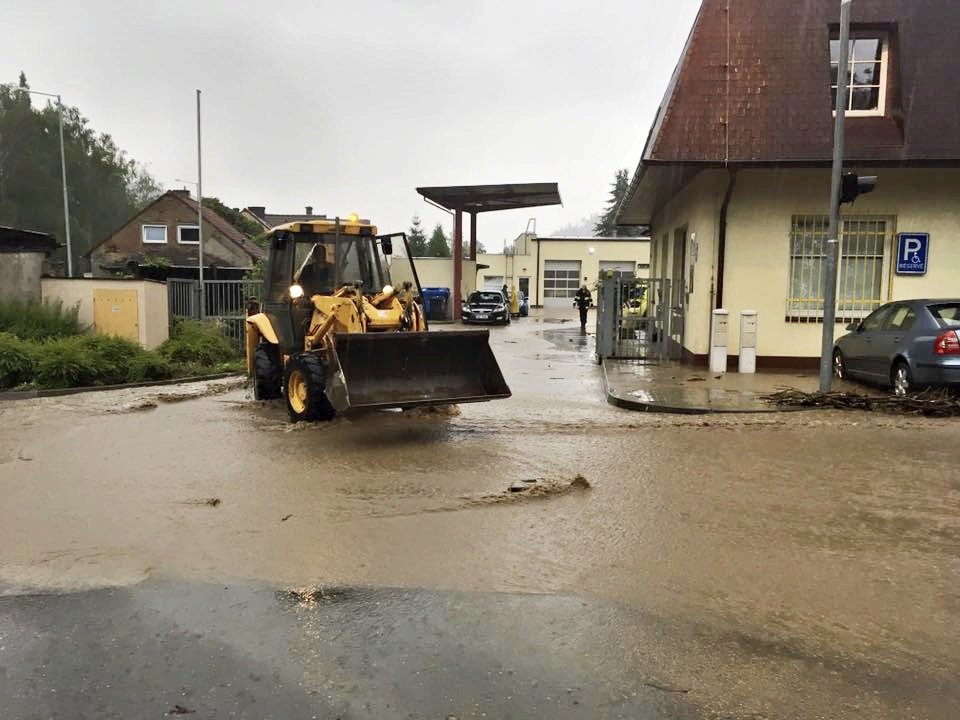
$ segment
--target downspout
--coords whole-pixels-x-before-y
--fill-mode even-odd
[[[728,168],[728,182],[726,191],[720,208],[719,221],[717,259],[717,276],[715,309],[719,309],[724,307],[723,301],[726,235],[728,208],[735,187],[737,172],[736,168]]]
[[[537,246],[537,256],[536,273],[537,277],[536,282],[536,298],[534,304],[536,307],[540,307],[539,298],[541,279],[542,276],[540,266],[540,240],[536,238]]]

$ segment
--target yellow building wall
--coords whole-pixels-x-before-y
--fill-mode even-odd
[[[586,238],[582,240],[552,240],[546,236],[531,242],[532,252],[526,255],[506,256],[502,254],[478,254],[478,263],[490,266],[477,271],[477,287],[483,287],[485,277],[508,276],[512,266],[512,274],[515,280],[525,276],[530,278],[530,303],[538,305],[543,305],[543,275],[547,261],[579,261],[581,269],[581,282],[592,288],[598,278],[600,261],[631,261],[637,266],[636,277],[648,277],[648,266],[650,262],[650,241],[646,238],[639,238],[634,241],[605,241],[601,238]],[[537,251],[538,244],[540,249],[538,264]]]
[[[452,258],[413,258],[421,287],[441,287],[452,288],[454,271]],[[392,257],[390,271],[392,282],[397,286],[406,281],[414,282],[413,273],[406,257]],[[464,260],[462,270],[461,295],[465,298],[476,289],[476,262]]]
[[[167,339],[169,330],[167,288],[165,284],[143,280],[132,280],[43,278],[40,282],[43,302],[61,301],[64,307],[79,306],[78,319],[84,327],[94,328],[94,292],[136,291],[138,336],[140,344],[147,349],[154,349]]]
[[[789,289],[789,243],[792,215],[826,215],[829,203],[830,169],[740,169],[728,213],[724,291],[724,305],[730,314],[729,353],[739,353],[739,313],[745,309],[758,310],[757,356],[810,358],[819,356],[822,324],[785,322],[786,300]],[[960,292],[960,188],[960,169],[880,169],[868,170],[879,177],[875,191],[842,208],[842,216],[882,215],[895,218],[893,231],[885,249],[884,274],[881,292],[882,301],[922,297],[956,297]],[[713,257],[704,247],[715,246],[719,209],[726,181],[725,170],[698,175],[654,220],[654,236],[660,241],[662,233],[686,221],[702,243],[687,320],[686,348],[697,355],[709,353],[709,321],[712,298],[710,283]],[[926,276],[896,276],[893,268],[897,232],[928,232],[931,239]],[[846,332],[843,323],[834,328],[837,337]]]

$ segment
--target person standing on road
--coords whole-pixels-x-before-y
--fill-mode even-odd
[[[592,304],[592,297],[590,292],[585,283],[577,292],[575,296],[574,304],[579,308],[581,331],[585,332],[586,328],[587,314],[588,309]]]

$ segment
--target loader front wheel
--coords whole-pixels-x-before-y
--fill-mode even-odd
[[[287,362],[284,374],[284,384],[286,403],[289,417],[292,422],[330,420],[334,417],[335,412],[325,394],[326,373],[322,360],[315,355],[306,354],[291,356]]]
[[[282,369],[279,350],[276,346],[268,343],[262,343],[256,347],[253,357],[254,383],[254,395],[257,400],[275,399],[281,397]]]

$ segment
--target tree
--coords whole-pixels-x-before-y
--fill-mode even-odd
[[[126,156],[109,135],[95,133],[77,108],[64,106],[62,110],[64,144],[69,200],[69,214],[75,273],[87,270],[87,262],[83,255],[158,195],[162,190],[142,165]],[[34,107],[31,94],[0,86],[0,225],[8,225],[50,233],[62,243],[65,239],[62,198],[59,133],[59,108],[49,101],[38,108]],[[55,266],[66,267],[65,248],[60,248],[52,258]],[[24,90],[30,89],[26,77],[21,73],[19,87]]]
[[[428,255],[427,244],[427,239],[424,233],[419,216],[414,213],[407,237],[410,253],[412,257],[424,257]]]
[[[426,256],[429,257],[451,257],[451,252],[450,244],[440,223],[437,223],[428,242]]]
[[[618,228],[615,223],[615,217],[620,204],[627,193],[629,186],[629,174],[627,169],[616,170],[614,181],[611,185],[610,196],[606,208],[602,213],[599,221],[594,226],[594,233],[599,237],[611,237],[622,236],[635,237],[640,235],[640,228],[622,227]]]
[[[464,243],[463,250],[463,259],[470,259],[470,250],[469,243]],[[476,251],[478,255],[482,254],[487,252],[485,247],[482,242],[478,242],[477,245]]]
[[[230,224],[249,238],[254,238],[263,232],[263,227],[258,223],[241,214],[239,210],[227,206],[216,197],[203,197],[203,206],[211,209],[230,223]]]

